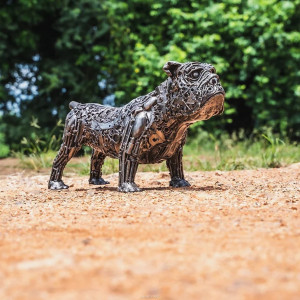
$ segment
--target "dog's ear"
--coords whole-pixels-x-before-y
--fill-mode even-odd
[[[163,69],[169,77],[173,77],[174,76],[176,71],[181,64],[181,63],[174,61],[169,61],[164,65]]]

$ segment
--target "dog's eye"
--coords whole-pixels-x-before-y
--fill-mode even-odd
[[[199,77],[200,73],[199,71],[193,71],[195,72],[191,72],[193,73],[191,74],[194,79],[197,79]]]

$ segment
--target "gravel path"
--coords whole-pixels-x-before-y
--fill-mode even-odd
[[[169,189],[168,184],[169,178],[167,173],[138,173],[137,182],[143,189],[142,193],[127,194],[117,193],[117,174],[105,176],[112,183],[105,187],[88,186],[86,177],[67,177],[64,182],[72,184],[69,190],[57,192],[46,190],[48,175],[28,176],[24,173],[0,176],[0,299],[198,299],[300,299],[300,163],[286,168],[222,172],[190,172],[186,177],[192,184],[192,188],[180,189]]]

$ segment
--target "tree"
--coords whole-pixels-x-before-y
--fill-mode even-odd
[[[214,64],[227,93],[225,112],[223,117],[198,125],[207,129],[215,128],[232,131],[243,128],[251,132],[253,128],[264,126],[272,127],[274,131],[287,133],[294,138],[300,138],[300,124],[299,47],[300,35],[298,31],[300,16],[300,1],[252,0],[245,1],[227,0],[220,3],[213,1],[145,0],[79,0],[75,1],[35,0],[7,0],[0,8],[0,110],[4,111],[3,122],[9,123],[5,131],[8,142],[16,148],[18,142],[28,129],[28,125],[33,115],[39,118],[40,123],[46,134],[59,118],[64,118],[68,110],[68,101],[73,100],[84,102],[103,102],[115,101],[117,105],[121,105],[138,96],[149,92],[166,78],[161,69],[167,60],[189,61],[204,61]]]
[[[1,109],[4,113],[3,120],[10,124],[6,132],[9,141],[16,143],[25,135],[32,116],[37,116],[42,127],[47,131],[54,126],[58,118],[64,118],[67,111],[68,101],[75,99],[85,102],[98,101],[111,93],[110,79],[102,67],[103,61],[102,52],[109,39],[108,30],[109,29],[101,2],[84,0],[78,1],[24,1],[8,1],[0,8],[0,37],[2,41],[0,48],[0,101]],[[99,89],[98,82],[106,81]]]

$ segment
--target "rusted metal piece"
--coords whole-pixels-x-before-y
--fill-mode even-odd
[[[134,182],[138,164],[147,164],[158,163],[166,159],[171,178],[170,185],[174,187],[191,186],[184,178],[182,163],[182,150],[186,140],[187,130],[190,125],[199,120],[206,120],[223,112],[225,93],[214,67],[208,63],[193,62],[181,63],[168,61],[163,68],[169,77],[153,91],[146,95],[138,97],[122,107],[115,108],[94,103],[83,104],[73,101],[69,105],[71,110],[67,116],[64,131],[63,142],[58,154],[53,163],[53,167],[48,185],[49,189],[64,189],[69,187],[62,182],[62,173],[67,163],[84,144],[93,148],[89,183],[99,185],[108,183],[102,177],[101,169],[106,156],[119,159],[119,192],[135,192],[140,190]]]

